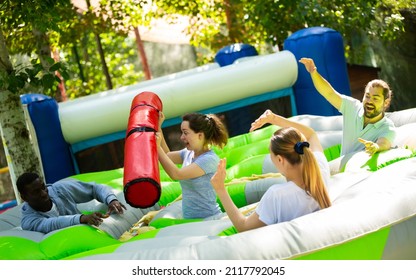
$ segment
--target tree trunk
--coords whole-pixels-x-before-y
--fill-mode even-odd
[[[38,30],[33,29],[33,33],[37,43],[37,53],[42,65],[45,69],[49,69],[54,61],[57,62],[59,61],[59,55],[57,51],[52,51],[47,34]],[[59,72],[56,72],[55,75],[61,79],[54,97],[57,102],[66,101],[66,93],[62,77]],[[53,61],[51,59],[49,58],[53,58]]]
[[[51,65],[50,61],[48,61],[48,57],[50,60],[51,56],[51,50],[48,38],[46,34],[36,29],[33,29],[33,34],[36,40],[36,53],[37,53],[42,65],[45,69],[49,69]]]
[[[22,106],[21,105],[19,93],[13,93],[4,88],[0,88],[0,134],[1,134],[8,165],[11,179],[15,193],[16,198],[19,203],[21,202],[15,183],[17,177],[21,174],[28,171],[36,172],[42,176],[40,162],[31,143]],[[11,73],[13,69],[3,35],[2,31],[0,31],[0,72],[5,75],[7,75]]]
[[[142,62],[143,68],[145,75],[146,79],[149,80],[152,78],[150,69],[148,65],[146,54],[144,48],[143,43],[141,39],[138,27],[136,27],[134,28],[134,32],[135,34],[137,47],[139,52],[139,56]]]
[[[112,81],[109,72],[106,61],[105,62],[105,57],[101,42],[101,40],[99,34],[94,31],[94,35],[96,40],[97,46],[101,61],[104,75],[105,75],[106,79],[107,89],[112,89],[113,87]],[[91,6],[90,1],[90,0],[86,0],[86,3],[89,10]]]
[[[236,42],[236,40],[233,23],[234,21],[234,15],[232,6],[230,1],[228,0],[224,0],[224,7],[226,18],[227,27],[228,31],[228,35],[230,39],[231,42]]]
[[[79,76],[82,82],[84,82],[86,81],[84,76],[83,69],[81,64],[80,59],[77,48],[77,46],[75,45],[72,47],[75,58],[79,71]]]
[[[60,79],[60,82],[58,86],[56,94],[56,98],[57,102],[67,101],[67,98],[65,86],[64,79],[58,70],[55,72],[56,76]],[[56,63],[60,61],[59,52],[55,49],[53,52],[53,57]]]
[[[17,190],[15,186],[15,181],[19,175],[25,172],[36,172],[42,175],[39,160],[30,141],[29,133],[27,128],[23,109],[20,102],[20,96],[9,91],[0,90],[0,126],[3,143],[9,169],[11,179],[17,200],[20,201]]]
[[[99,38],[99,34],[95,33],[94,32],[95,39],[96,37],[97,46],[101,61],[103,69],[104,74],[106,78],[107,89],[112,89],[113,87],[111,78],[105,59],[104,51],[103,50],[100,37]]]

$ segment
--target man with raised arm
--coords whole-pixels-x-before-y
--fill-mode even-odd
[[[365,149],[365,151],[371,155],[378,152],[390,149],[395,137],[395,130],[393,122],[385,116],[385,112],[390,105],[392,94],[388,85],[385,81],[377,79],[370,81],[366,86],[362,102],[354,98],[341,94],[334,89],[329,82],[320,75],[313,60],[309,58],[301,58],[300,63],[304,64],[305,68],[310,74],[314,85],[318,92],[343,115],[343,135],[341,147],[341,156]]]

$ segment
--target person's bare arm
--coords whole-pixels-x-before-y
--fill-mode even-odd
[[[374,153],[381,152],[387,150],[389,150],[391,147],[391,142],[386,138],[380,138],[375,142],[370,141],[360,138],[357,140],[362,143],[365,147],[365,151],[371,155],[376,154]]]
[[[161,146],[158,146],[158,157],[159,161],[170,178],[174,180],[182,180],[194,178],[199,177],[205,174],[204,170],[195,163],[193,163],[185,167],[179,168],[176,164],[175,160],[172,160],[172,157],[176,158],[180,157],[179,151],[175,152],[171,152],[167,154],[166,153]]]
[[[258,214],[254,212],[254,213],[247,217],[243,215],[235,205],[225,187],[224,182],[226,175],[226,159],[221,159],[219,163],[217,171],[211,179],[211,183],[213,186],[229,218],[238,232],[240,232],[252,229],[261,227],[266,225],[259,218]]]
[[[336,91],[327,80],[322,77],[318,72],[313,60],[309,58],[302,58],[298,61],[303,64],[308,72],[309,72],[314,85],[317,91],[332,105],[338,110],[340,110],[342,101],[341,94]]]
[[[258,128],[263,126],[264,124],[268,123],[282,127],[293,127],[299,130],[306,138],[310,145],[310,149],[314,151],[323,151],[323,149],[315,130],[301,123],[293,121],[273,113],[271,110],[266,110],[258,119],[254,121],[251,125],[250,132]]]

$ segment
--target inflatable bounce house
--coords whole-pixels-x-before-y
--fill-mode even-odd
[[[348,81],[341,37],[336,31],[326,28],[309,28],[295,33],[286,40],[284,50],[270,55],[238,54],[246,49],[234,46],[223,51],[222,55],[232,61],[211,64],[135,85],[93,95],[59,104],[44,96],[34,95],[23,97],[29,116],[28,121],[41,156],[45,180],[49,183],[68,178],[105,184],[112,187],[117,196],[128,208],[124,215],[111,215],[98,227],[83,225],[69,227],[46,234],[23,230],[20,226],[20,204],[0,214],[0,259],[15,260],[77,259],[112,260],[138,259],[169,260],[311,259],[373,259],[416,259],[416,108],[387,113],[397,127],[396,148],[370,156],[363,152],[340,157],[342,118],[325,100],[320,100],[305,72],[298,62],[301,56],[313,57],[322,74],[341,92],[349,94]],[[158,124],[157,112],[162,109],[166,117],[165,128],[179,123],[181,115],[188,112],[218,113],[243,108],[264,100],[274,99],[290,95],[293,118],[314,128],[317,132],[331,166],[341,166],[340,172],[332,174],[328,188],[332,203],[331,207],[285,222],[241,233],[237,233],[226,215],[216,219],[185,219],[181,218],[180,201],[181,189],[179,183],[169,178],[157,161],[154,132]],[[224,149],[214,151],[222,158],[227,158],[227,171],[226,186],[233,200],[243,213],[251,213],[269,186],[285,182],[285,178],[275,169],[268,155],[268,145],[271,135],[278,127],[270,125],[250,133],[244,133],[230,138]],[[86,173],[79,172],[73,153],[117,139],[125,139],[125,150],[141,150],[124,158],[124,168]],[[81,212],[106,211],[106,206],[96,201],[78,205]]]

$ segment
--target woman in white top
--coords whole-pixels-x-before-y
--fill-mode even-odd
[[[266,110],[257,120],[252,123],[250,132],[268,123],[282,127],[271,136],[270,147],[271,160],[277,168],[287,179],[287,183],[272,185],[262,197],[254,213],[245,217],[234,204],[224,185],[226,174],[226,160],[222,159],[218,166],[218,170],[212,178],[211,182],[229,217],[236,229],[240,232],[272,224],[291,220],[296,218],[330,206],[331,204],[326,188],[330,172],[329,166],[316,133],[313,129],[304,125],[274,114],[270,110]]]

